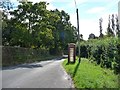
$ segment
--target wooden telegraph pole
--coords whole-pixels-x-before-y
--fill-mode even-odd
[[[77,24],[78,36],[78,52],[79,62],[79,64],[81,60],[80,55],[80,38],[79,25],[79,15],[77,5],[76,6],[76,1],[74,0],[76,9],[77,19]]]
[[[76,8],[77,18],[77,24],[78,36],[78,52],[79,62],[79,64],[81,60],[80,55],[80,38],[79,25],[79,17],[78,8]]]

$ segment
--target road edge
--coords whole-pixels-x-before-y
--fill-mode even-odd
[[[74,83],[71,77],[66,71],[62,65],[62,64],[65,59],[62,59],[62,63],[61,61],[60,66],[67,77],[67,78],[70,82],[70,84],[71,88],[75,88]]]

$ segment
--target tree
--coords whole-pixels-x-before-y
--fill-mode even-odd
[[[54,54],[55,53],[59,51],[62,51],[66,49],[67,49],[67,47],[68,43],[72,42],[76,42],[77,32],[76,28],[73,26],[72,25],[70,22],[70,16],[66,12],[62,10],[63,11],[60,11],[56,9],[57,10],[53,10],[50,12],[55,13],[58,17],[59,15],[59,20],[55,23],[53,23],[53,27],[54,25],[55,27],[53,31],[54,41],[54,45],[53,46],[55,47],[51,48],[54,50]]]
[[[44,48],[51,51],[54,51],[54,53],[59,53],[64,50],[66,49],[67,51],[67,47],[68,43],[76,42],[77,38],[77,31],[75,27],[70,23],[70,16],[65,11],[53,10],[50,11],[46,9],[48,3],[44,2],[41,2],[33,4],[32,2],[26,2],[28,3],[23,2],[22,1],[20,5],[18,5],[18,9],[14,10],[15,11],[10,11],[10,15],[13,17],[11,19],[7,21],[7,25],[5,29],[2,31],[4,31],[3,36],[4,37],[3,44],[6,45],[8,44],[5,43],[9,43],[8,45],[12,46],[17,46],[31,48]],[[5,32],[9,32],[9,34],[7,33]]]
[[[107,34],[110,38],[110,36],[114,36],[114,32],[112,30],[110,26],[111,26],[110,20],[110,16],[109,14],[109,18],[108,21],[109,19],[108,23]],[[114,29],[114,26],[113,27]]]
[[[99,23],[100,27],[99,25],[100,29],[100,33],[99,37],[103,37],[102,30],[102,25],[103,19],[101,18],[99,19]]]
[[[13,8],[13,4],[9,1],[11,0],[1,0],[0,3],[0,9],[1,7],[4,11],[9,10]]]
[[[12,31],[12,33],[10,35],[11,38],[9,42],[11,42],[11,44],[9,45],[15,46],[13,45],[28,47],[32,47],[32,46],[36,48],[41,46],[42,47],[46,47],[46,48],[48,47],[48,43],[51,43],[52,39],[53,39],[52,32],[51,28],[49,28],[50,26],[46,23],[50,23],[48,22],[47,22],[49,14],[48,10],[46,8],[47,3],[45,2],[43,2],[32,4],[32,2],[30,2],[24,3],[24,2],[20,5],[18,5],[18,9],[10,12],[10,14],[14,17],[10,19],[10,23],[9,23],[11,28],[6,29],[8,30],[8,29]],[[7,36],[9,35],[5,35],[3,36]],[[11,23],[13,24],[11,26]]]
[[[115,28],[115,24],[114,21],[115,23],[114,18],[114,14],[112,14],[112,20],[111,18],[112,25],[112,29],[114,35]]]
[[[92,33],[90,35],[89,33],[89,38],[87,39],[95,39],[96,36]]]
[[[9,10],[12,9],[13,9],[13,4],[9,1],[11,0],[2,0],[0,1],[0,5],[1,11],[0,9],[0,14],[2,14],[2,21],[1,19],[2,25],[2,44],[5,45],[9,45],[10,37],[10,32],[11,32],[9,28],[8,30],[9,24],[8,26],[9,19],[8,21]]]
[[[120,36],[120,31],[118,19],[118,16],[116,14],[116,34],[119,38]]]
[[[83,41],[83,34],[80,34],[80,40]]]
[[[11,32],[10,27],[11,29],[10,25],[11,27],[10,22],[11,24],[10,19],[8,19],[9,12],[12,8],[13,10],[13,5],[11,1],[9,0],[1,0],[0,3],[1,12],[2,16],[2,21],[1,19],[2,23],[2,44],[5,45],[10,45],[10,43],[11,35],[10,37]]]
[[[2,13],[2,21],[1,19],[2,23],[2,44],[5,45],[9,45],[10,37],[10,30],[7,28],[9,27],[8,22],[7,15],[4,14],[4,12],[0,12]]]

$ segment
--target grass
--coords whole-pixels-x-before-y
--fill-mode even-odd
[[[63,66],[66,70],[68,74],[70,74],[73,80],[75,88],[117,88],[119,87],[118,82],[118,75],[115,75],[112,70],[106,69],[104,69],[99,66],[89,62],[87,59],[83,59],[83,57],[80,64],[79,64],[77,59],[75,64],[68,64],[66,59],[62,64]]]

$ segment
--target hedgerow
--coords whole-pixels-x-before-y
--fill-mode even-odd
[[[80,45],[80,51],[81,57],[88,58],[90,58],[88,59],[92,62],[96,62],[96,64],[97,64],[104,68],[108,68],[113,69],[116,74],[120,73],[120,39],[113,37],[108,37],[110,38],[95,39],[90,40],[81,42]]]

